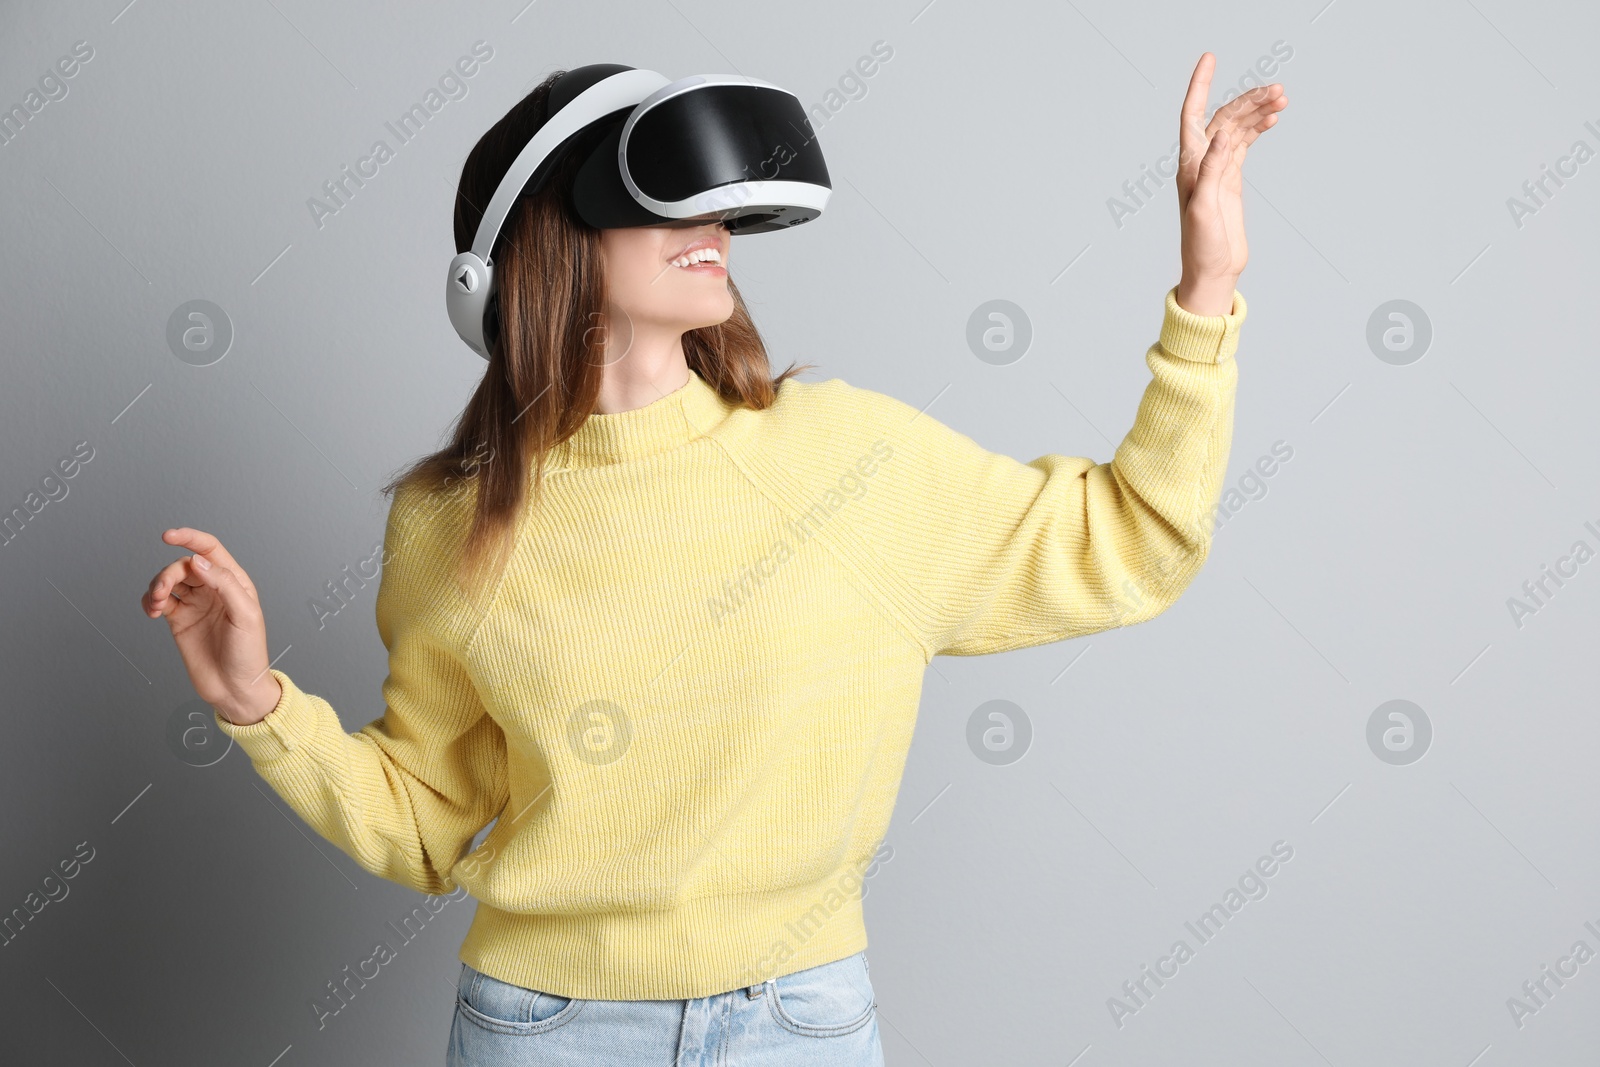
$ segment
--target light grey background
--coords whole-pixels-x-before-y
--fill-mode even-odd
[[[1290,108],[1247,162],[1250,253],[1230,485],[1281,440],[1294,452],[1220,531],[1204,572],[1173,609],[1148,624],[1001,656],[933,661],[896,816],[866,902],[885,1051],[890,1065],[1567,1065],[1592,1064],[1600,1039],[1600,960],[1591,960],[1519,1028],[1506,1002],[1600,924],[1600,729],[1595,712],[1598,562],[1590,561],[1519,628],[1506,602],[1600,522],[1594,309],[1600,161],[1590,161],[1518,226],[1507,203],[1580,140],[1600,149],[1596,8],[1574,2],[930,3],[759,5],[703,0],[325,5],[292,0],[215,4],[112,0],[81,5],[5,5],[0,35],[0,103],[9,108],[79,39],[95,54],[0,155],[6,386],[0,393],[0,513],[21,506],[81,440],[94,456],[1,552],[7,726],[0,765],[0,913],[18,906],[81,841],[96,855],[0,956],[5,1060],[31,1063],[300,1065],[441,1062],[470,901],[452,903],[320,1031],[309,1002],[421,899],[360,869],[291,814],[234,750],[213,767],[190,767],[168,747],[168,719],[194,695],[164,624],[143,618],[137,598],[173,552],[160,531],[188,524],[218,533],[260,587],[276,664],[332,702],[351,731],[380,714],[385,661],[367,589],[320,630],[309,603],[380,540],[387,506],[375,486],[441,439],[484,367],[451,333],[441,298],[454,180],[475,138],[551,69],[612,60],[668,73],[745,72],[819,103],[880,39],[894,55],[818,129],[836,187],[825,219],[789,236],[739,240],[731,262],[774,357],[897,396],[1009,456],[1109,455],[1132,419],[1179,256],[1172,183],[1118,227],[1106,203],[1171,149],[1188,74],[1205,49],[1219,57],[1211,106],[1280,41]],[[306,203],[429,89],[479,39],[495,50],[468,87],[319,229]],[[210,367],[185,364],[166,345],[168,315],[194,298],[218,303],[236,329],[230,352]],[[1422,760],[1395,767],[1367,747],[1367,718],[1392,698],[1423,707],[1435,734]],[[992,298],[1022,306],[1034,333],[1024,358],[995,367],[967,348],[967,317]],[[1016,702],[1034,730],[1025,758],[995,767],[967,747],[968,716],[991,699]],[[1421,360],[1392,366],[1365,341],[1373,310],[1400,298],[1422,307],[1435,335]],[[1185,929],[1279,840],[1294,854],[1203,947]],[[1118,1027],[1106,1002],[1182,937],[1196,956]]]

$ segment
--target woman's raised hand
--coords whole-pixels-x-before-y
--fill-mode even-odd
[[[265,628],[256,590],[246,573],[213,535],[189,527],[165,530],[162,541],[193,552],[168,565],[155,576],[140,600],[145,614],[152,618],[166,617],[196,693],[226,719],[243,726],[261,721],[277,706],[282,688],[270,673]]]
[[[1232,295],[1248,257],[1242,209],[1242,166],[1249,146],[1277,121],[1277,114],[1289,104],[1280,83],[1254,88],[1217,109],[1208,125],[1204,115],[1216,57],[1208,51],[1201,57],[1193,73],[1181,111],[1179,165],[1176,177],[1182,236],[1181,243],[1182,274],[1175,297],[1182,308],[1198,315],[1224,315],[1232,312]]]

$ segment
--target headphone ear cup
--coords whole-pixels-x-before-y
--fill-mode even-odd
[[[486,304],[483,321],[483,329],[485,344],[492,353],[497,348],[501,333],[499,301],[499,292],[497,286],[491,293]]]

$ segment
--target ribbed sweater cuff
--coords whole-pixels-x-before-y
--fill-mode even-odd
[[[279,701],[268,715],[256,723],[248,725],[233,724],[213,711],[219,729],[238,743],[253,763],[262,764],[278,759],[308,744],[317,729],[316,709],[305,693],[298,688],[287,675],[276,669],[269,668],[269,673],[279,681],[282,690]]]
[[[1247,310],[1243,296],[1235,289],[1231,313],[1225,315],[1205,316],[1195,314],[1181,307],[1176,300],[1176,285],[1166,295],[1164,318],[1159,341],[1164,350],[1182,359],[1205,363],[1218,363],[1232,357],[1236,351],[1240,326],[1244,320]]]

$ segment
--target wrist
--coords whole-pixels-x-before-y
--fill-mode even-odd
[[[1226,276],[1198,279],[1183,276],[1176,288],[1175,299],[1181,308],[1193,314],[1204,316],[1218,316],[1231,314],[1233,309],[1233,296],[1236,289],[1237,276]]]
[[[253,725],[263,720],[276,708],[282,697],[282,687],[276,678],[269,673],[265,674],[254,690],[240,702],[216,706],[217,713],[233,725],[244,726]]]

